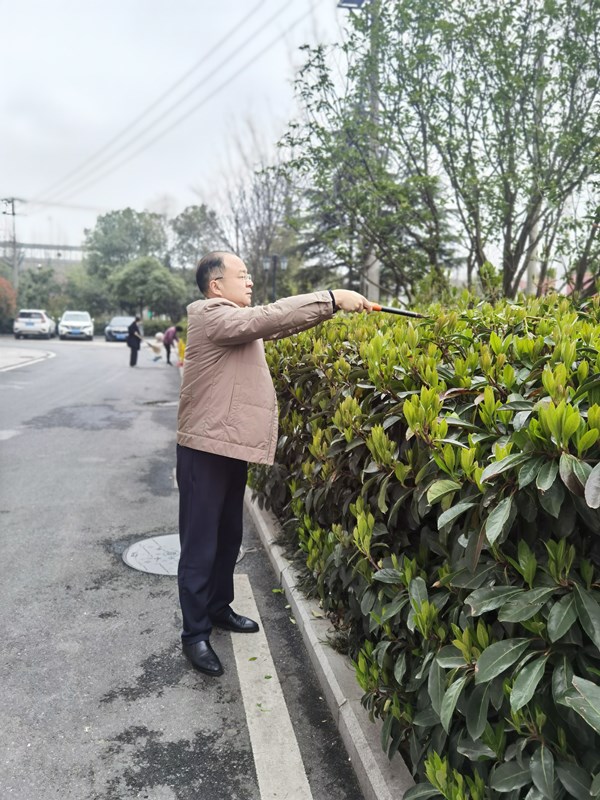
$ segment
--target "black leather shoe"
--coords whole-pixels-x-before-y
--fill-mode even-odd
[[[230,609],[226,614],[218,618],[212,620],[214,626],[237,633],[253,633],[259,631],[259,624],[247,617],[237,614]]]
[[[200,641],[190,645],[183,644],[182,649],[184,654],[190,661],[194,668],[205,674],[212,676],[219,676],[223,674],[223,668],[219,659],[208,641]]]

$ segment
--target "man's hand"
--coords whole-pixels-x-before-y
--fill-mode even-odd
[[[333,291],[335,302],[339,309],[350,312],[371,311],[373,307],[372,303],[359,293],[349,290],[337,289]]]

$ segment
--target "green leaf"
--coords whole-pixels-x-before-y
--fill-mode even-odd
[[[552,695],[555,703],[561,703],[562,699],[566,692],[572,690],[573,670],[569,659],[563,655],[560,662],[555,666],[552,677]]]
[[[439,529],[452,522],[468,510],[478,505],[478,502],[468,501],[463,500],[451,507],[440,515],[438,519],[438,529]]]
[[[519,489],[523,489],[528,485],[536,478],[540,469],[544,464],[546,460],[542,457],[536,457],[531,459],[523,465],[519,471],[518,480]]]
[[[454,645],[446,645],[440,649],[436,657],[436,661],[441,667],[449,669],[464,666],[466,662],[461,652]]]
[[[403,795],[403,800],[426,800],[426,798],[437,796],[441,796],[441,793],[428,782],[422,782],[408,789]]]
[[[512,598],[519,594],[523,593],[523,589],[512,586],[494,586],[490,587],[483,587],[474,591],[465,599],[465,603],[471,606],[472,612],[472,616],[478,616],[488,611],[493,610],[505,604],[509,598]]]
[[[502,793],[512,791],[518,789],[531,783],[531,775],[528,767],[522,766],[513,761],[504,763],[499,765],[492,774],[490,782],[490,787],[495,790]]]
[[[391,477],[389,474],[382,482],[378,495],[378,499],[377,503],[380,511],[385,514],[387,512],[388,508],[386,497],[388,485]]]
[[[530,768],[531,776],[536,787],[548,800],[554,800],[556,794],[555,783],[554,759],[551,752],[546,746],[542,745],[533,756],[530,763]]]
[[[600,687],[592,682],[576,676],[572,680],[572,688],[568,691],[560,698],[558,702],[571,708],[577,713],[598,733],[600,733]]]
[[[480,684],[491,680],[513,664],[525,651],[530,643],[530,639],[514,638],[493,643],[484,650],[479,658],[475,668],[475,683]]]
[[[600,461],[592,470],[585,485],[585,500],[588,506],[595,509],[600,507]]]
[[[575,587],[575,596],[577,612],[580,622],[584,630],[592,640],[598,649],[600,649],[600,607],[595,599],[593,594],[576,584]]]
[[[428,691],[432,707],[439,717],[440,716],[445,687],[445,671],[440,666],[436,659],[431,663],[428,679]]]
[[[539,500],[541,505],[549,514],[555,518],[558,518],[564,498],[565,492],[562,483],[556,480],[548,491],[539,493]]]
[[[424,601],[428,600],[427,588],[425,582],[420,576],[411,580],[409,587],[409,594],[413,608],[419,608]]]
[[[506,471],[522,464],[531,459],[531,455],[527,453],[519,453],[509,455],[499,461],[494,462],[486,467],[483,471],[481,478],[482,481],[490,481],[498,475]]]
[[[394,668],[394,678],[401,687],[403,684],[403,680],[406,670],[406,655],[403,651],[396,660]]]
[[[534,616],[545,604],[550,596],[554,593],[555,589],[553,586],[548,588],[540,588],[527,591],[508,601],[500,610],[498,614],[498,620],[504,622],[519,622],[527,620]]]
[[[578,459],[568,453],[562,453],[560,458],[559,469],[560,476],[562,481],[573,494],[581,497],[584,493],[584,484],[580,482],[577,476],[576,466]]]
[[[510,703],[512,711],[517,711],[528,703],[532,698],[539,683],[543,676],[548,656],[530,662],[523,667],[517,675],[513,685],[510,697]]]
[[[547,622],[547,628],[548,636],[551,642],[556,642],[567,633],[577,618],[577,612],[574,593],[569,593],[563,597],[553,605],[550,611]]]
[[[461,490],[462,486],[461,484],[449,479],[441,479],[443,480],[438,480],[431,484],[427,491],[427,500],[430,505],[432,505],[444,496],[450,493]]]
[[[384,568],[373,574],[373,579],[383,583],[394,584],[402,584],[402,575],[399,570],[391,568]]]
[[[449,732],[450,725],[452,716],[460,694],[469,676],[465,675],[456,681],[447,689],[442,702],[440,714],[440,721],[445,731]]]
[[[493,510],[488,517],[486,521],[486,536],[490,544],[494,544],[497,539],[503,534],[510,520],[513,503],[512,496],[502,500]]]
[[[467,703],[466,714],[466,724],[469,735],[476,742],[482,735],[486,727],[489,704],[489,696],[490,684],[486,683],[474,687]]]
[[[556,772],[560,781],[569,794],[577,800],[589,800],[592,781],[588,772],[576,764],[564,761],[559,761],[556,766]]]
[[[593,797],[600,795],[600,772],[594,776],[592,782],[590,792]]]
[[[553,461],[546,461],[539,471],[536,481],[536,485],[539,490],[545,492],[551,488],[557,476],[559,467],[556,461],[552,460]]]

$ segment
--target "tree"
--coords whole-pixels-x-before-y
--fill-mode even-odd
[[[305,255],[320,258],[331,268],[344,270],[348,287],[359,288],[368,259],[375,257],[381,262],[380,284],[386,294],[411,296],[415,284],[431,269],[444,281],[446,271],[453,266],[452,243],[438,177],[429,174],[422,163],[405,159],[394,141],[395,127],[382,125],[371,96],[379,81],[372,80],[374,53],[382,53],[384,42],[378,27],[373,31],[359,21],[348,44],[340,48],[347,62],[348,80],[344,88],[336,84],[324,49],[319,47],[309,52],[307,61],[297,80],[296,88],[304,113],[303,119],[291,125],[283,141],[291,154],[286,163],[287,175],[304,187],[304,212],[299,222]]]
[[[470,275],[492,261],[501,266],[503,294],[513,297],[530,268],[538,273],[538,292],[561,261],[580,283],[584,264],[597,268],[595,214],[600,202],[592,179],[599,173],[600,135],[597,125],[600,83],[600,40],[597,35],[600,0],[455,0],[396,0],[377,4],[377,18],[364,14],[353,15],[348,41],[337,50],[348,57],[347,85],[339,89],[322,48],[311,52],[298,84],[306,118],[288,133],[287,142],[296,149],[291,165],[307,169],[314,184],[323,166],[320,189],[344,207],[363,240],[374,242],[384,267],[392,271],[421,252],[429,270],[448,264],[449,229],[462,240],[462,259]],[[335,175],[343,168],[345,192],[335,196]],[[376,91],[376,120],[366,105],[374,86]],[[401,266],[401,280],[409,283],[412,275]]]
[[[168,223],[174,235],[174,241],[170,251],[172,264],[180,268],[184,271],[190,267],[195,267],[200,257],[207,252],[224,248],[228,245],[219,220],[215,211],[203,204],[190,206]]]
[[[69,272],[64,290],[68,305],[73,308],[86,309],[92,316],[110,313],[114,308],[114,303],[110,289],[109,282],[96,274],[90,274],[82,267],[78,266]]]
[[[21,308],[38,308],[47,309],[52,315],[58,311],[56,307],[58,299],[62,294],[61,285],[56,281],[54,271],[50,266],[33,270],[27,270],[22,273],[19,280],[18,303]]]
[[[150,256],[164,262],[167,252],[167,238],[164,219],[161,215],[144,211],[140,212],[127,208],[99,216],[94,227],[85,231],[86,267],[89,273],[107,279],[114,270],[137,258]]]
[[[177,321],[183,312],[187,296],[187,289],[183,280],[174,274],[156,259],[151,257],[143,257],[131,261],[113,273],[110,282],[113,293],[119,304],[131,313],[142,312],[145,307],[156,313],[169,315],[173,321]]]
[[[10,332],[11,329],[10,324],[16,315],[17,295],[12,285],[5,277],[0,277],[0,332]]]

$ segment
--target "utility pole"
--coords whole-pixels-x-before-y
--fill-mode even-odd
[[[4,210],[2,214],[12,216],[12,259],[13,281],[13,287],[16,293],[17,292],[19,279],[18,270],[18,255],[16,233],[16,215],[15,206],[16,198],[12,197],[13,198],[3,198],[2,201],[8,209],[9,206],[11,210]]]
[[[376,159],[378,154],[377,133],[379,118],[379,45],[378,40],[379,30],[380,6],[381,0],[339,0],[337,7],[352,10],[360,10],[366,6],[369,17],[370,50],[369,55],[370,67],[368,73],[369,103],[369,115],[372,131],[369,146],[372,158]],[[360,282],[360,292],[373,301],[380,302],[380,262],[377,257],[374,245],[370,242],[364,241],[366,252]]]
[[[532,295],[537,294],[537,285],[539,278],[539,255],[540,247],[539,243],[540,231],[540,208],[536,209],[529,236],[530,250],[528,257],[526,276],[526,295]],[[532,151],[534,155],[534,170],[539,169],[540,159],[540,152],[538,136],[542,129],[542,117],[543,89],[542,77],[544,66],[544,53],[539,53],[536,64],[536,73],[537,83],[535,91],[535,107],[534,111],[535,127]]]

